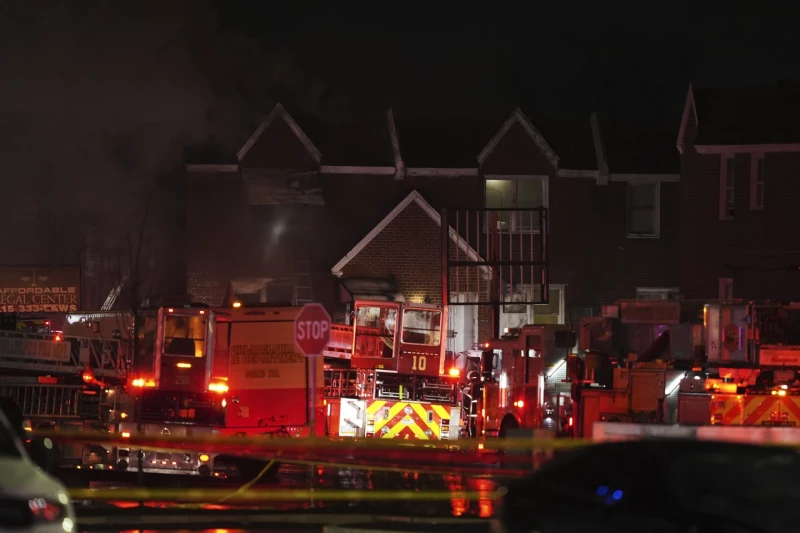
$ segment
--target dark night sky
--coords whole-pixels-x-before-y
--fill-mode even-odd
[[[506,9],[488,8],[488,2],[415,4],[209,0],[216,13],[202,0],[74,0],[0,0],[0,178],[12,209],[3,216],[23,225],[36,222],[49,229],[81,209],[126,232],[131,220],[139,220],[143,195],[164,181],[157,177],[180,167],[187,144],[226,144],[233,153],[278,99],[293,112],[312,113],[330,120],[357,118],[394,107],[398,115],[444,115],[468,117],[509,112],[514,106],[567,121],[597,110],[639,125],[676,131],[687,83],[748,85],[799,77],[795,29],[798,11],[764,11],[764,5],[711,2],[673,3],[658,9],[653,2],[515,3]],[[8,242],[7,250],[22,244]]]
[[[664,3],[640,2],[543,2],[515,3],[501,10],[485,3],[446,3],[434,9],[404,2],[405,9],[387,9],[384,3],[365,12],[362,5],[345,10],[340,3],[311,4],[298,2],[224,1],[216,2],[222,26],[259,36],[268,47],[286,45],[298,53],[298,62],[315,75],[321,76],[332,91],[346,95],[352,113],[392,104],[406,113],[480,114],[494,107],[502,109],[517,105],[559,115],[602,109],[613,114],[673,124],[677,122],[688,82],[718,85],[743,85],[774,82],[786,78],[798,78],[796,22],[800,10],[786,11],[791,4],[761,3],[681,2]]]

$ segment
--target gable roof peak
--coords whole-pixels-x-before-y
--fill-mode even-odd
[[[489,142],[483,149],[478,156],[478,161],[481,165],[494,150],[499,142],[511,128],[515,124],[519,124],[538,147],[556,171],[559,167],[559,158],[554,151],[521,108],[518,105],[511,113],[505,122]]]
[[[416,203],[435,224],[441,227],[442,221],[440,213],[427,202],[417,190],[413,190],[352,249],[330,270],[334,276],[341,276],[343,268],[354,258],[373,240],[402,212],[412,203]],[[470,246],[466,242],[462,237],[458,237],[456,231],[449,226],[449,235],[452,241],[473,261],[481,261],[479,254]],[[485,273],[489,271],[486,267],[482,267]]]
[[[241,148],[237,154],[238,161],[241,162],[266,129],[277,119],[283,120],[312,157],[318,164],[321,160],[321,153],[280,102],[276,102],[272,109],[246,142]]]

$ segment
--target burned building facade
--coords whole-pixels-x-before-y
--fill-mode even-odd
[[[343,320],[348,300],[366,297],[442,303],[440,209],[474,209],[484,207],[549,208],[550,303],[502,313],[501,325],[514,326],[520,323],[563,323],[594,312],[601,305],[619,298],[668,298],[677,296],[678,180],[676,161],[637,156],[638,146],[620,141],[613,124],[592,116],[573,124],[532,120],[519,108],[507,116],[483,120],[424,120],[397,116],[391,111],[372,124],[332,125],[292,114],[278,104],[237,153],[228,159],[187,163],[187,286],[193,300],[219,305],[238,301],[320,301]],[[450,326],[459,332],[450,349],[462,351],[490,333],[487,309],[460,305],[451,309]],[[538,226],[524,231],[539,232]]]

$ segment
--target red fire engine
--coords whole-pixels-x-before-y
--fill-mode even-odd
[[[471,432],[481,438],[506,437],[518,429],[547,429],[567,432],[572,423],[568,402],[563,402],[562,396],[547,390],[548,370],[561,366],[575,342],[574,333],[565,326],[555,325],[543,325],[507,330],[503,336],[485,344],[482,356],[482,367],[480,375],[471,375],[472,397],[478,398],[476,423]]]
[[[203,309],[164,308],[141,310],[137,329],[129,313],[82,313],[50,318],[64,321],[63,332],[39,334],[5,331],[0,338],[0,366],[4,374],[0,383],[0,396],[8,398],[21,410],[31,429],[48,429],[58,431],[95,431],[103,433],[119,433],[123,438],[132,434],[211,435],[221,419],[223,398],[214,391],[204,367],[210,359],[205,341],[209,322]],[[62,467],[101,469],[139,469],[139,456],[123,446],[117,448],[100,446],[63,444],[58,447],[58,464]],[[211,474],[210,457],[206,454],[188,452],[172,453],[143,452],[142,470],[155,473]],[[134,342],[133,329],[138,333],[138,341]]]
[[[326,379],[327,414],[329,432],[332,436],[395,439],[450,440],[459,438],[461,433],[461,390],[458,370],[452,367],[445,351],[446,318],[441,308],[432,305],[379,301],[355,301],[352,326],[334,326],[331,346],[325,353],[328,364]]]
[[[800,418],[800,305],[677,301],[621,301],[604,309],[604,316],[582,319],[579,346],[584,355],[568,355],[566,382],[571,382],[570,398],[562,412],[562,426],[568,435],[593,439],[597,422],[646,424],[796,426]],[[504,428],[524,427],[531,428],[545,427],[549,406],[557,403],[533,394],[536,377],[542,375],[542,365],[547,366],[547,345],[540,340],[550,337],[543,329],[528,326],[515,336],[490,343],[498,352],[486,352],[487,368],[494,370],[485,374],[483,416],[479,417],[486,435],[504,434]],[[508,364],[507,351],[501,349],[503,342],[520,355]],[[523,350],[533,347],[527,372],[522,358]],[[539,359],[536,346],[544,347],[544,357]]]

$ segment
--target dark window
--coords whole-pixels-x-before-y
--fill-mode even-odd
[[[628,233],[630,236],[645,237],[657,237],[659,232],[658,223],[658,184],[628,184]]]

